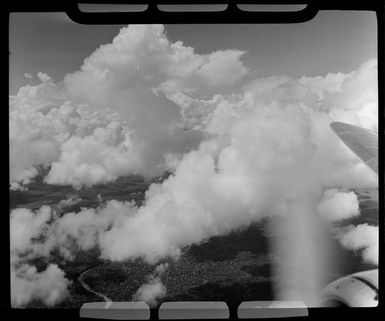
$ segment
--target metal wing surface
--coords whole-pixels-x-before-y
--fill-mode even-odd
[[[378,134],[374,132],[367,129],[352,125],[341,122],[333,122],[329,125],[332,129],[345,144],[378,176]]]

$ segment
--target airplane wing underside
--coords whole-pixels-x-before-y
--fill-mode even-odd
[[[372,131],[356,126],[348,124],[341,122],[333,122],[329,125],[332,129],[338,136],[359,158],[378,175],[378,134]]]

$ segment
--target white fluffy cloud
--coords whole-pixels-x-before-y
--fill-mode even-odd
[[[60,201],[57,205],[57,209],[60,211],[67,208],[77,204],[81,203],[82,199],[77,195],[69,195],[67,199],[64,199]]]
[[[11,184],[13,189],[18,189],[24,184],[28,184],[37,174],[36,166],[41,165],[54,165],[46,181],[53,184],[71,184],[76,187],[109,181],[119,176],[134,173],[157,175],[166,169],[165,156],[171,154],[182,154],[198,145],[203,136],[198,132],[181,132],[176,125],[180,119],[179,109],[162,96],[162,92],[191,88],[195,91],[200,90],[221,90],[229,87],[248,73],[240,60],[243,52],[235,50],[218,51],[208,54],[196,54],[193,48],[184,46],[180,41],[172,43],[167,38],[162,25],[133,25],[122,29],[110,44],[103,45],[84,61],[80,71],[67,75],[62,83],[55,84],[47,74],[39,72],[37,76],[41,83],[35,86],[26,86],[21,88],[16,96],[11,97],[10,129],[11,157]],[[127,133],[120,143],[95,137],[93,121],[101,120],[101,128],[97,132],[109,131],[107,119],[102,120],[95,113],[105,111],[107,106],[119,114],[118,120],[126,123],[126,132],[134,135],[135,144]],[[101,160],[95,163],[91,161],[90,154],[95,154],[88,149],[83,154],[84,146],[89,143],[99,150],[96,159]],[[78,109],[86,109],[84,103],[89,105],[94,111],[93,118],[81,113]],[[90,126],[86,133],[79,134],[79,127],[86,123]],[[111,155],[112,161],[105,159],[107,154]]]
[[[378,131],[378,104],[377,99],[378,95],[377,76],[377,59],[370,59],[361,65],[357,70],[345,75],[340,73],[333,75],[329,74],[322,80],[327,82],[326,88],[322,90],[324,97],[325,105],[327,105],[331,117],[335,120],[342,121],[367,128],[374,131]],[[317,78],[308,78],[307,83],[313,88],[319,86],[322,81]],[[320,92],[319,88],[315,91]]]
[[[360,215],[359,204],[356,194],[353,192],[344,192],[337,189],[330,189],[325,191],[323,197],[321,201],[317,206],[317,210],[321,218],[331,222],[338,221],[354,217]]]
[[[379,230],[378,226],[371,226],[366,223],[359,225],[355,226],[351,225],[347,227],[340,229],[337,235],[337,237],[342,245],[343,246],[348,249],[358,251],[356,250],[360,250],[364,261],[378,266],[379,244]]]
[[[46,73],[40,72],[38,72],[37,76],[39,80],[43,83],[52,82],[51,76],[50,78]]]
[[[48,227],[48,222],[52,217],[51,209],[47,206],[43,206],[35,213],[28,209],[23,208],[19,208],[15,209],[11,212],[10,219],[10,237],[11,253],[16,255],[24,253],[29,251],[32,243],[32,239],[39,237],[44,229]]]
[[[45,182],[53,184],[71,184],[76,187],[106,182],[130,173],[158,175],[167,168],[170,155],[175,159],[181,159],[183,154],[198,147],[208,134],[222,136],[236,121],[254,109],[258,110],[270,105],[296,105],[313,110],[309,117],[325,118],[322,122],[337,120],[350,122],[377,130],[377,61],[372,59],[350,74],[330,73],[324,77],[303,77],[298,80],[282,76],[258,79],[249,83],[237,94],[229,94],[248,72],[241,59],[244,52],[237,50],[221,50],[210,53],[199,54],[179,41],[173,43],[167,38],[163,25],[133,25],[121,29],[112,42],[101,46],[87,58],[79,71],[67,75],[62,82],[56,83],[45,73],[40,72],[37,76],[41,83],[35,86],[22,87],[16,96],[10,96],[11,188],[17,189],[28,183],[38,174],[38,165],[53,166]],[[112,120],[120,122],[120,140],[99,136],[111,136]],[[94,151],[83,147],[89,143],[94,147]],[[322,125],[315,124],[314,128],[322,129]],[[106,158],[107,154],[111,155],[111,161]]]
[[[60,148],[60,157],[58,161],[52,162],[50,171],[44,181],[50,184],[72,185],[77,188],[81,187],[82,185],[91,186],[97,183],[104,183],[115,179],[120,176],[124,176],[130,174],[145,174],[142,167],[142,161],[140,153],[135,147],[130,137],[130,133],[117,122],[112,122],[104,128],[97,127],[91,135],[83,137],[74,135],[63,143]]]
[[[123,219],[129,215],[130,209],[134,206],[129,202],[121,202],[112,200],[108,202],[101,208],[96,209],[90,208],[85,208],[77,213],[67,213],[61,217],[57,217],[48,206],[41,207],[37,212],[27,209],[20,208],[12,210],[10,219],[11,253],[14,261],[18,262],[20,258],[32,258],[40,256],[49,256],[53,250],[57,250],[67,259],[71,260],[78,250],[87,250],[97,245],[100,234],[110,229],[113,224],[119,225],[123,223]]]
[[[158,300],[162,298],[166,295],[167,291],[166,287],[162,284],[161,277],[169,265],[166,263],[160,265],[156,268],[154,273],[147,278],[147,282],[141,285],[133,296],[133,301],[141,301],[145,302],[151,306],[149,307],[154,307],[158,305]]]
[[[56,264],[50,264],[44,271],[38,272],[36,268],[29,264],[23,263],[26,259],[35,255],[36,249],[40,249],[40,245],[36,245],[36,239],[38,238],[49,229],[49,221],[53,218],[51,210],[48,206],[43,206],[35,213],[27,209],[16,209],[11,212],[10,221],[11,268],[11,303],[13,307],[23,307],[34,300],[40,301],[49,306],[52,306],[59,302],[67,296],[69,292],[68,288],[70,284],[69,280],[65,278],[65,274]]]
[[[70,281],[65,278],[64,273],[56,264],[50,264],[47,269],[38,273],[36,268],[28,264],[24,264],[16,268],[13,268],[11,272],[11,303],[12,307],[20,308],[25,306],[33,300],[40,301],[49,306],[53,306],[65,298],[69,293],[68,286],[70,285]]]
[[[367,169],[348,151],[342,148],[339,140],[329,128],[330,117],[327,112],[320,110],[316,95],[295,80],[287,77],[272,77],[255,81],[247,86],[240,95],[216,96],[209,110],[205,107],[206,122],[201,129],[210,135],[197,149],[183,155],[176,163],[174,175],[161,184],[153,184],[147,192],[144,205],[140,208],[132,204],[109,205],[103,210],[85,210],[78,213],[67,214],[53,224],[48,244],[61,244],[61,248],[70,253],[73,248],[87,248],[99,244],[103,257],[113,260],[121,260],[141,256],[152,262],[163,256],[178,256],[181,248],[219,234],[223,234],[267,215],[282,214],[290,215],[290,203],[301,203],[314,199],[313,209],[315,214],[325,187],[340,186],[345,188],[361,186],[376,186],[377,182],[367,174]],[[71,138],[63,144],[61,149],[73,141],[85,148],[77,148],[75,143],[68,150],[68,158],[59,160],[58,164],[69,164],[66,169],[73,168],[80,172],[83,164],[100,164],[109,169],[107,161],[115,162],[114,151],[109,151],[108,156],[102,152],[116,137],[113,125],[110,136],[107,130],[95,130],[86,145],[81,145],[84,140]],[[325,215],[328,205],[341,206],[341,196],[346,205],[338,215],[352,214],[357,204],[352,194],[334,194],[324,205]],[[80,183],[88,180],[91,184],[102,179],[84,176],[79,172],[67,171],[62,177]],[[112,166],[108,173],[116,173],[114,177],[118,176],[119,166]],[[74,238],[76,246],[62,246]],[[47,180],[58,170],[53,166]],[[200,107],[201,99],[194,107]],[[117,159],[123,161],[129,155]],[[96,173],[104,173],[97,168]],[[64,224],[67,217],[69,225]],[[114,221],[119,218],[119,225]],[[90,223],[94,217],[95,223]]]
[[[337,73],[329,73],[325,76],[307,77],[301,77],[299,80],[300,83],[310,88],[312,92],[316,93],[319,99],[326,99],[332,94],[337,94],[341,92],[342,85],[344,81],[353,75],[353,72],[348,74],[343,73],[339,72]]]
[[[232,85],[248,73],[240,59],[244,52],[237,50],[220,50],[207,54],[201,54],[195,53],[193,48],[185,46],[181,41],[174,42],[168,41],[163,25],[131,25],[121,29],[118,35],[113,39],[112,43],[100,46],[95,52],[85,59],[80,71],[67,75],[64,80],[70,93],[76,97],[86,98],[98,105],[105,103],[107,98],[115,94],[116,89],[131,91],[131,98],[136,98],[132,91],[144,86],[149,89],[166,88],[170,86],[175,90],[181,91],[186,89],[199,90],[213,88],[220,90],[222,86]],[[129,101],[124,108],[137,110],[144,106],[136,106]],[[110,89],[114,92],[109,94]]]

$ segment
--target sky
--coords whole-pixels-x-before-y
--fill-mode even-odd
[[[349,72],[365,61],[376,56],[377,44],[377,26],[375,12],[343,11],[326,11],[318,13],[316,17],[310,21],[298,24],[222,25],[165,25],[166,33],[171,41],[181,40],[185,45],[194,47],[196,53],[203,54],[214,50],[235,48],[246,51],[243,60],[246,67],[262,76],[282,74],[294,77],[325,75],[329,72]],[[78,70],[84,59],[102,44],[107,43],[117,34],[122,25],[82,25],[71,21],[65,13],[12,13],[10,20],[10,94],[16,94],[19,88],[27,83],[35,84],[33,79],[25,79],[24,73],[35,74],[40,71],[48,74],[56,81],[62,80],[65,74]]]

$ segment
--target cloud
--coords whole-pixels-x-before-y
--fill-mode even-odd
[[[164,274],[166,269],[167,269],[168,265],[167,263],[158,266],[153,274],[147,278],[147,282],[141,285],[133,296],[133,301],[141,301],[145,302],[151,306],[149,307],[154,307],[158,305],[158,300],[166,296],[167,291],[161,280],[161,276]]]
[[[36,177],[38,175],[38,171],[35,167],[30,167],[26,169],[21,169],[18,173],[11,176],[13,181],[10,182],[10,190],[15,191],[20,190],[18,191],[23,191],[27,190],[26,185],[30,183],[31,183],[32,179]],[[15,172],[14,173],[18,170],[17,169],[13,171]]]
[[[52,82],[51,76],[50,78],[46,73],[40,72],[38,72],[37,76],[40,81],[44,83],[51,82]]]
[[[329,128],[331,107],[319,101],[317,95],[295,79],[283,75],[257,79],[247,84],[239,94],[221,95],[206,99],[192,98],[185,93],[174,100],[178,104],[183,101],[184,116],[188,121],[190,108],[195,109],[192,124],[201,123],[199,131],[204,132],[206,137],[197,148],[173,158],[174,173],[161,184],[152,184],[147,192],[143,206],[123,203],[108,203],[104,209],[86,209],[76,213],[69,213],[53,223],[40,252],[49,253],[53,247],[61,248],[63,255],[71,258],[76,250],[99,246],[103,257],[112,260],[123,260],[136,257],[143,257],[151,263],[165,256],[177,257],[185,246],[201,242],[212,236],[224,234],[267,216],[276,215],[287,215],[311,201],[311,210],[315,213],[325,190],[337,186],[347,189],[352,187],[377,186],[377,181],[367,173],[365,166],[351,153],[342,146],[338,138]],[[59,146],[60,152],[46,179],[48,183],[71,184],[77,187],[111,180],[135,170],[132,164],[140,164],[133,157],[137,144],[131,145],[131,129],[135,142],[137,132],[126,123],[122,124],[103,109],[79,108],[67,103],[48,112],[44,117],[39,116],[47,126],[43,127],[48,134],[59,128],[55,139],[62,142]],[[65,139],[61,134],[68,131],[77,134]],[[50,128],[49,115],[58,123]]]
[[[50,264],[47,269],[41,272],[37,272],[37,269],[33,266],[27,264],[23,264],[15,269],[13,268],[11,272],[11,305],[15,308],[25,307],[29,303],[33,301],[40,301],[49,306],[53,306],[64,299],[69,293],[68,286],[70,285],[70,281],[64,277],[64,273],[56,264]]]
[[[118,122],[112,122],[104,128],[97,127],[92,134],[84,137],[73,136],[64,142],[60,148],[60,157],[58,161],[52,163],[50,171],[44,181],[49,184],[71,185],[79,189],[82,185],[90,186],[99,183],[103,183],[114,180],[119,177],[131,174],[146,174],[142,167],[142,161],[140,153],[133,144],[129,131]]]
[[[321,201],[317,206],[317,210],[320,217],[328,221],[338,221],[351,218],[360,215],[359,204],[356,194],[353,192],[344,192],[337,189],[330,189],[325,191],[323,197]]]
[[[182,42],[171,43],[167,38],[163,26],[153,25],[133,25],[122,29],[110,44],[103,45],[85,60],[80,71],[66,75],[63,82],[55,83],[47,74],[39,72],[37,76],[41,83],[35,86],[26,86],[21,88],[16,96],[11,97],[10,131],[16,135],[11,135],[11,183],[14,189],[30,182],[37,175],[36,166],[41,165],[55,165],[46,181],[53,184],[71,184],[76,187],[105,182],[128,173],[138,173],[138,162],[142,164],[140,173],[151,176],[161,174],[167,168],[165,160],[167,154],[181,155],[190,149],[195,148],[203,138],[200,132],[181,132],[176,126],[180,118],[179,109],[165,98],[160,96],[164,88],[168,88],[168,83],[179,90],[190,87],[196,90],[218,89],[228,87],[246,75],[247,71],[240,60],[243,52],[236,50],[217,51],[209,54],[196,54],[193,48],[184,46]],[[119,119],[126,123],[127,129],[135,138],[135,146],[128,146],[129,152],[122,152],[122,145],[111,146],[97,139],[83,137],[92,134],[92,128],[82,135],[78,135],[75,120],[79,123],[92,120],[77,111],[83,107],[87,103],[94,111],[110,109],[119,114]],[[83,162],[79,159],[90,159],[85,155],[81,155],[75,159],[73,153],[69,156],[69,148],[78,149],[90,140],[95,144],[99,143],[100,152],[105,154],[112,152],[116,161],[108,165],[105,160],[101,163]],[[62,115],[63,109],[71,109],[70,114]],[[128,156],[126,166],[122,165],[121,159]],[[133,145],[127,138],[123,145]],[[36,145],[41,146],[39,152],[34,152]],[[74,165],[81,167],[79,172],[75,171]],[[19,137],[20,128],[22,132],[23,141]],[[60,136],[60,140],[54,138],[52,134]],[[53,121],[57,128],[49,124]],[[115,165],[120,168],[114,172]],[[27,128],[22,128],[27,123]]]
[[[179,41],[170,42],[162,25],[133,25],[121,29],[111,43],[100,46],[84,62],[79,71],[66,75],[62,82],[55,83],[47,75],[39,74],[40,84],[21,88],[16,96],[10,97],[10,134],[11,186],[21,188],[36,176],[38,166],[48,166],[49,172],[45,179],[46,184],[69,184],[77,188],[111,181],[121,176],[137,173],[150,176],[160,174],[171,166],[174,172],[168,179],[151,185],[141,206],[128,202],[111,201],[97,208],[82,209],[77,213],[67,213],[60,217],[48,213],[50,209],[42,208],[36,212],[25,209],[14,210],[11,214],[15,253],[28,257],[49,256],[55,248],[65,259],[72,260],[78,251],[98,246],[104,259],[119,261],[139,257],[153,263],[164,257],[178,257],[185,246],[202,242],[215,235],[222,235],[268,216],[295,217],[296,213],[317,213],[317,205],[322,216],[331,219],[354,215],[356,200],[350,193],[341,191],[356,187],[376,187],[379,183],[368,174],[366,167],[343,145],[329,127],[331,121],[336,120],[348,122],[377,130],[377,63],[374,58],[348,74],[333,73],[323,76],[298,79],[280,75],[246,81],[245,77],[249,72],[242,62],[243,51],[223,50],[201,54]],[[143,286],[139,295],[151,299],[163,294],[165,289],[155,276],[155,281]],[[29,224],[34,227],[23,236],[21,231]],[[371,258],[372,247],[366,245],[364,251]]]
[[[53,217],[50,207],[43,206],[35,213],[29,210],[21,208],[13,210],[10,217],[10,237],[11,259],[11,303],[13,307],[24,307],[29,303],[35,300],[40,301],[48,306],[52,306],[64,299],[69,293],[68,288],[71,282],[65,277],[65,273],[55,264],[49,264],[46,270],[38,272],[35,266],[24,263],[28,258],[35,257],[35,252],[40,247],[36,245],[37,239],[49,229],[49,223]]]
[[[337,238],[340,242],[342,246],[348,249],[356,251],[361,250],[361,254],[364,261],[371,264],[378,265],[379,245],[379,230],[378,226],[371,226],[366,223],[355,226],[351,225],[340,229],[337,234]]]
[[[203,138],[202,133],[197,131],[183,132],[177,127],[181,117],[179,108],[165,97],[165,93],[177,91],[186,91],[190,92],[189,88],[196,94],[202,92],[223,90],[223,88],[231,89],[231,85],[240,80],[247,72],[240,59],[244,52],[236,50],[217,51],[207,54],[201,54],[195,53],[193,48],[184,46],[182,42],[178,41],[173,43],[168,40],[164,31],[164,27],[160,25],[132,25],[121,29],[119,33],[110,44],[103,45],[85,60],[80,71],[66,75],[64,82],[68,96],[75,100],[85,102],[97,108],[107,105],[122,116],[135,137],[139,146],[143,166],[150,175],[158,175],[166,169],[165,158],[168,154],[182,155],[191,149],[195,149]]]
[[[245,52],[234,49],[220,50],[209,53],[196,53],[192,47],[185,46],[181,41],[170,42],[162,25],[132,25],[121,29],[118,35],[110,43],[102,45],[86,58],[80,70],[66,75],[62,82],[54,83],[50,77],[42,72],[37,73],[41,84],[21,88],[16,96],[10,96],[11,189],[19,189],[31,182],[38,173],[37,169],[40,165],[52,167],[46,182],[52,184],[69,184],[78,187],[107,182],[128,173],[138,173],[150,176],[158,175],[168,168],[170,157],[175,161],[191,150],[197,150],[200,143],[212,135],[222,135],[235,121],[234,117],[242,118],[246,110],[272,104],[272,96],[278,104],[297,104],[323,114],[327,120],[338,120],[356,123],[375,129],[377,116],[376,60],[372,59],[350,74],[330,73],[323,77],[303,77],[299,80],[281,76],[257,79],[245,84],[245,76],[250,73],[241,61]],[[120,123],[121,139],[100,139],[95,132],[108,132],[103,136],[110,135],[112,118]],[[95,152],[83,148],[89,141],[95,148]],[[111,153],[113,160],[108,163],[104,155]],[[238,93],[231,93],[242,85],[243,89]],[[123,157],[127,157],[126,164],[122,164]],[[96,155],[95,161],[91,158],[91,154]]]
[[[68,198],[62,200],[57,204],[57,208],[60,210],[62,210],[69,207],[76,205],[82,202],[83,199],[77,195],[76,194],[74,195],[69,195]]]
[[[326,99],[332,95],[341,93],[342,86],[345,80],[353,76],[353,72],[346,74],[339,72],[337,73],[329,73],[325,76],[307,77],[301,77],[299,80],[300,83],[308,87],[312,92],[316,93],[319,99]]]
[[[68,198],[62,200],[58,203],[58,207],[60,208],[64,208],[72,206],[80,203],[83,200],[78,195],[74,194],[73,195],[69,195]]]
[[[116,177],[116,173],[122,175],[139,171],[138,158],[138,152],[134,151],[130,132],[124,122],[118,120],[118,115],[107,108],[99,110],[92,110],[88,105],[79,105],[75,106],[69,102],[65,102],[58,107],[53,107],[44,113],[34,110],[15,108],[10,113],[10,169],[11,185],[13,189],[19,188],[24,184],[28,184],[38,173],[37,166],[47,166],[52,167],[46,179],[54,184],[87,185],[92,179],[92,170],[96,167],[105,172],[96,183],[101,183]],[[77,169],[76,166],[82,168],[83,176],[77,179],[72,176]],[[106,160],[107,153],[115,159],[110,162]],[[63,181],[63,175],[69,176]],[[122,157],[126,158],[123,165]],[[84,148],[84,143],[89,148]]]
[[[79,213],[67,213],[60,217],[47,206],[43,206],[35,212],[24,208],[20,208],[12,210],[10,220],[10,234],[12,259],[17,263],[21,259],[30,259],[42,256],[49,257],[54,250],[57,250],[62,256],[68,260],[73,260],[78,250],[87,250],[93,248],[98,245],[98,240],[99,234],[110,229],[113,224],[122,224],[122,220],[128,215],[130,210],[134,205],[129,202],[121,202],[113,200],[108,202],[103,206],[97,209],[89,208],[83,208]]]
[[[24,77],[28,79],[32,79],[33,78],[32,74],[28,73],[26,73],[25,72]]]
[[[327,111],[332,119],[336,121],[342,121],[366,128],[373,131],[378,131],[378,97],[377,74],[377,59],[370,59],[362,64],[358,69],[347,74],[339,73],[330,73],[323,77],[303,77],[298,80],[318,95],[319,99],[323,101],[322,108]]]
[[[110,44],[102,45],[84,61],[80,71],[67,75],[64,80],[70,93],[77,97],[81,96],[95,102],[93,96],[97,95],[96,104],[104,102],[108,96],[107,90],[115,89],[132,88],[139,89],[138,86],[145,86],[151,88],[163,88],[165,83],[172,84],[174,89],[192,88],[196,90],[215,87],[216,91],[221,87],[233,84],[248,73],[240,59],[244,52],[237,50],[220,50],[207,54],[197,54],[192,47],[187,47],[181,41],[171,42],[167,37],[163,25],[131,25],[121,29],[119,33]],[[125,107],[129,109],[139,107],[127,103]],[[91,86],[93,90],[89,93],[83,90]]]
[[[23,208],[19,208],[15,209],[11,212],[10,219],[10,236],[11,254],[23,254],[29,251],[33,239],[39,237],[44,229],[48,227],[48,223],[52,216],[51,208],[47,206],[43,206],[35,213],[28,209]]]
[[[10,108],[14,110],[16,109],[26,111],[26,110],[35,111],[39,110],[43,111],[46,109],[50,109],[64,102],[65,97],[63,92],[63,88],[61,84],[57,84],[53,82],[51,78],[47,75],[43,73],[39,73],[38,76],[39,83],[33,86],[31,85],[27,85],[19,88],[18,92],[16,96],[10,96]]]

